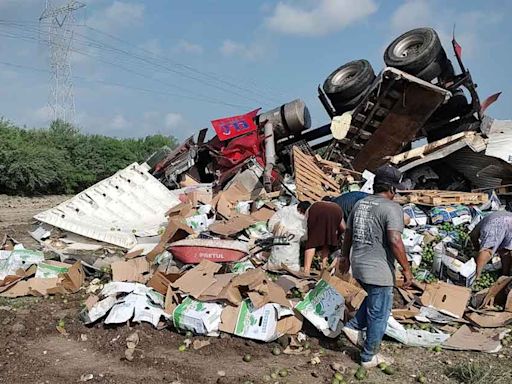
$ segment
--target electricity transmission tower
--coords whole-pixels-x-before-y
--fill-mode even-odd
[[[48,37],[50,69],[52,78],[50,88],[50,106],[53,112],[53,120],[59,119],[68,122],[75,123],[75,109],[70,58],[70,53],[73,41],[73,29],[75,25],[75,21],[74,13],[81,8],[85,7],[85,4],[78,1],[72,0],[63,5],[55,5],[55,0],[46,0],[44,9],[39,19],[43,26],[48,27]]]

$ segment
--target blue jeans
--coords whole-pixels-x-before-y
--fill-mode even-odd
[[[365,291],[367,292],[367,296],[356,313],[355,317],[346,324],[347,327],[357,330],[362,330],[366,328],[366,339],[361,354],[361,362],[368,362],[378,353],[382,339],[385,333],[387,326],[387,322],[391,312],[393,300],[393,286],[378,286],[359,282]]]

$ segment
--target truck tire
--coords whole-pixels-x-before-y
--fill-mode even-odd
[[[371,88],[371,84],[370,84],[358,94],[354,98],[346,100],[341,100],[331,99],[332,104],[335,109],[337,115],[340,115],[346,111],[350,111],[356,108],[366,95],[370,88]]]
[[[371,84],[375,78],[375,74],[371,65],[367,60],[354,60],[338,68],[328,76],[323,85],[324,91],[331,101],[336,103],[350,100],[357,96]]]
[[[413,75],[421,79],[429,82],[441,75],[443,71],[443,64],[436,60],[431,63],[424,68],[419,72]]]
[[[387,66],[394,67],[414,75],[419,72],[437,59],[443,49],[438,36],[434,29],[430,28],[419,28],[407,32],[395,39],[386,49],[384,55],[384,61]]]

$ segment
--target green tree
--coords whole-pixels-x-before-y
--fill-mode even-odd
[[[99,135],[89,135],[83,134],[71,124],[61,121],[54,121],[47,129],[26,129],[15,126],[7,120],[0,119],[0,193],[31,195],[35,194],[76,193],[111,175],[134,162],[141,162],[148,158],[153,152],[164,146],[175,147],[177,143],[176,138],[160,135],[149,136],[139,139],[120,139]]]

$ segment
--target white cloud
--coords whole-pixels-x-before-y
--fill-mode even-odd
[[[410,1],[407,1],[395,10],[391,18],[391,24],[393,31],[402,32],[422,26],[429,26],[435,17],[433,17],[433,11],[430,4],[426,1],[422,0],[414,0]]]
[[[444,48],[450,56],[452,35],[454,20],[456,20],[456,38],[463,48],[463,54],[467,57],[472,57],[478,52],[481,41],[481,37],[479,37],[479,31],[486,28],[489,25],[495,25],[503,20],[503,15],[492,11],[483,12],[479,11],[472,11],[462,12],[447,8],[445,3],[438,3],[425,0],[406,0],[392,13],[390,21],[391,30],[395,36],[412,29],[422,27],[433,27],[437,32]]]
[[[117,30],[132,26],[139,23],[143,20],[145,8],[143,4],[125,2],[116,0],[108,7],[103,10],[98,12],[92,17],[88,19],[88,25],[103,30]]]
[[[319,36],[338,31],[355,23],[364,19],[375,12],[378,7],[374,0],[318,0],[316,1],[307,1],[306,7],[298,5],[297,2],[281,1],[275,7],[272,15],[266,19],[265,23],[268,28],[275,31],[286,34],[308,36]]]
[[[184,119],[182,115],[178,113],[172,112],[168,113],[167,113],[164,119],[165,126],[168,128],[176,128],[183,124],[184,123]]]
[[[254,42],[249,45],[241,43],[229,39],[225,39],[220,48],[220,52],[225,56],[238,56],[248,60],[257,60],[263,58],[268,51],[267,47],[263,43]]]
[[[110,121],[108,125],[111,129],[116,130],[122,130],[127,128],[131,126],[130,122],[121,114],[116,114]]]
[[[194,54],[198,55],[203,53],[203,48],[201,45],[184,40],[180,40],[176,47],[176,51],[185,53]]]

